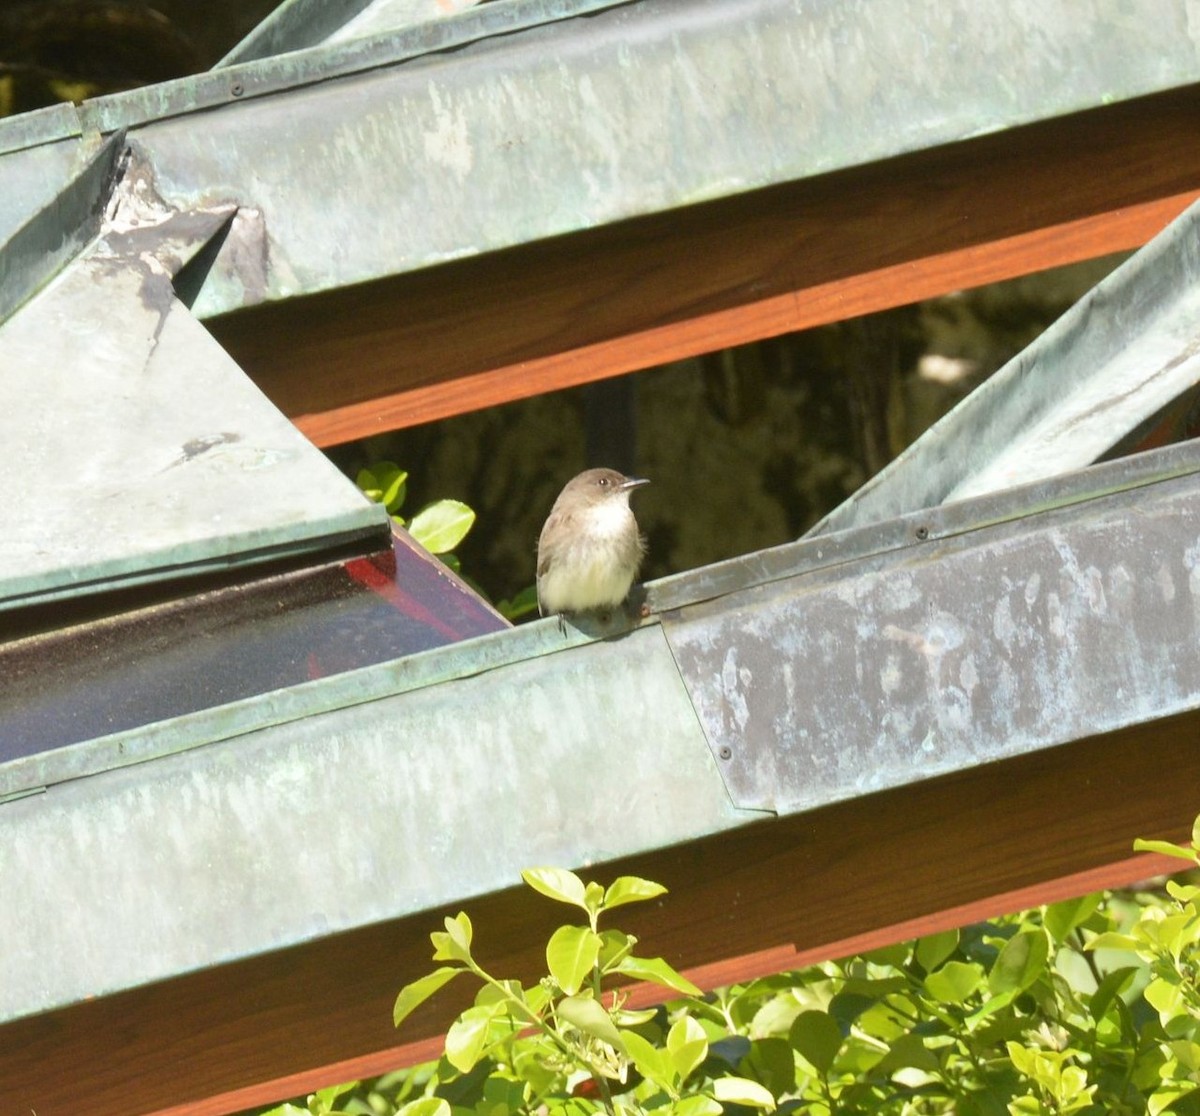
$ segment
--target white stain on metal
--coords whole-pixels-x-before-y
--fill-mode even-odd
[[[452,106],[445,103],[437,86],[430,82],[429,92],[433,116],[433,128],[423,130],[423,147],[426,158],[431,162],[455,173],[461,181],[470,173],[474,165],[474,153],[471,143],[467,120],[461,102]]]
[[[737,648],[730,647],[725,657],[722,670],[722,691],[730,713],[740,730],[744,731],[749,720],[749,708],[742,687],[748,687],[752,680],[751,671],[747,668],[738,666]]]

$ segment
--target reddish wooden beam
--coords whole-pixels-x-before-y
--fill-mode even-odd
[[[1191,87],[900,158],[401,276],[392,280],[249,310],[210,322],[213,333],[266,392],[316,443],[325,445],[578,384],[755,339],[807,327],[1141,245],[1200,193],[1200,87]]]
[[[663,903],[625,909],[620,925],[681,969],[707,971],[706,982],[844,952],[885,926],[887,938],[1050,898],[1100,883],[1127,880],[1132,840],[1138,836],[1186,840],[1200,801],[1194,770],[1200,713],[1194,713],[782,819],[776,819],[606,866],[597,877],[629,872],[660,880],[672,890]],[[471,990],[453,984],[395,1033],[389,1018],[398,987],[430,968],[428,935],[445,912],[427,912],[0,1027],[0,1112],[75,1116],[84,1097],[89,1116],[129,1116],[166,1110],[213,1116],[352,1075],[375,1072],[442,1033]],[[462,903],[472,913],[481,959],[497,973],[530,979],[542,971],[544,941],[565,911],[520,887]],[[1101,875],[1047,884],[1093,870]]]

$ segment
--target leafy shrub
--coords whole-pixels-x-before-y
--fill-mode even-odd
[[[481,982],[475,1002],[451,1025],[441,1061],[381,1079],[369,1086],[343,1086],[310,1096],[306,1109],[286,1104],[272,1116],[393,1116],[643,1116],[715,1116],[775,1111],[825,1116],[954,1114],[958,1116],[1044,1116],[1161,1113],[1200,1116],[1200,888],[1185,880],[1168,881],[1165,891],[1096,894],[791,973],[760,979],[702,995],[664,961],[635,956],[636,938],[599,923],[614,908],[663,894],[661,885],[629,876],[605,888],[558,869],[533,869],[523,877],[539,893],[583,911],[587,925],[562,925],[546,944],[547,975],[530,987],[485,972],[472,953],[474,930],[465,912],[431,935],[437,969],[403,988],[395,1004],[397,1024],[446,984],[465,975]],[[656,982],[671,999],[657,1009],[631,1010],[614,980]],[[1137,845],[1200,864],[1199,818],[1190,850],[1157,841]]]

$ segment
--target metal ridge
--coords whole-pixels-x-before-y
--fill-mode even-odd
[[[412,61],[428,55],[453,51],[485,39],[507,35],[639,2],[635,0],[512,0],[507,4],[484,5],[429,23],[331,45],[320,45],[222,67],[204,73],[83,101],[77,106],[64,105],[0,121],[0,154],[76,137],[89,132],[106,133],[302,87]]]

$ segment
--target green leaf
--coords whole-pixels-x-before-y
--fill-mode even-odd
[[[648,959],[626,956],[612,971],[618,972],[642,980],[658,984],[688,995],[700,995],[700,989],[680,974],[661,958],[652,958]]]
[[[498,1004],[485,1007],[474,1007],[463,1013],[451,1026],[447,1033],[445,1041],[445,1054],[448,1061],[462,1073],[468,1073],[480,1060],[487,1044],[489,1028],[498,1011]]]
[[[683,1081],[704,1061],[708,1051],[708,1038],[703,1028],[697,1020],[685,1014],[672,1026],[667,1035],[666,1046],[679,1082]]]
[[[600,884],[594,881],[589,881],[585,887],[584,901],[585,906],[590,915],[595,915],[602,909],[604,900],[604,889]]]
[[[359,471],[356,480],[358,486],[368,498],[385,506],[389,512],[394,512],[403,502],[408,474],[391,461],[381,461]]]
[[[600,933],[601,946],[597,961],[603,972],[607,972],[611,966],[618,964],[630,951],[637,940],[619,930],[605,930]]]
[[[874,1068],[876,1072],[891,1074],[903,1068],[911,1068],[930,1073],[936,1073],[939,1068],[939,1062],[936,1056],[928,1049],[920,1036],[911,1032],[899,1036],[892,1042],[886,1055]]]
[[[1087,943],[1086,948],[1091,951],[1102,949],[1109,949],[1130,952],[1136,952],[1145,948],[1145,943],[1131,936],[1113,931],[1108,931],[1098,935]]]
[[[445,932],[435,932],[430,935],[434,947],[433,960],[442,960],[471,961],[470,949],[473,933],[469,918],[464,911],[453,918],[446,917],[444,923],[446,928]]]
[[[1099,907],[1103,899],[1103,893],[1094,893],[1078,898],[1053,904],[1046,907],[1043,917],[1043,924],[1055,942],[1063,942],[1071,931],[1085,922]]]
[[[556,1008],[558,1017],[578,1029],[608,1043],[621,1053],[625,1052],[621,1034],[617,1029],[609,1014],[596,1000],[589,996],[569,996],[559,1001]]]
[[[991,970],[988,980],[989,990],[994,994],[1010,991],[1022,991],[1030,987],[1046,970],[1049,953],[1049,938],[1043,930],[1030,930],[1016,934],[1004,945]]]
[[[1181,987],[1173,980],[1156,978],[1147,985],[1142,994],[1145,1000],[1158,1012],[1164,1025],[1173,1018],[1185,1015],[1187,1011],[1186,997]]]
[[[799,1014],[792,1023],[788,1038],[789,1043],[822,1077],[828,1073],[842,1045],[843,1035],[836,1021],[825,1011],[808,1010]]]
[[[923,983],[926,990],[933,998],[943,1004],[958,1005],[965,1003],[978,989],[984,980],[984,972],[982,966],[974,962],[948,961],[938,971],[927,975]]]
[[[403,1020],[418,1006],[438,991],[451,980],[465,970],[454,967],[441,967],[429,974],[403,987],[396,999],[393,1014],[394,1025],[398,1027]]]
[[[587,927],[565,925],[558,928],[552,935],[546,947],[546,958],[549,971],[562,990],[568,995],[574,995],[591,974],[596,963],[601,943],[600,937]]]
[[[317,1113],[332,1113],[339,1097],[355,1089],[359,1084],[356,1080],[317,1090],[310,1099],[310,1104],[315,1101]]]
[[[522,870],[522,877],[527,885],[547,897],[565,903],[580,907],[586,911],[585,887],[580,878],[570,871],[556,868],[545,867]]]
[[[662,885],[655,882],[632,876],[622,876],[613,881],[606,891],[604,897],[604,909],[611,909],[625,904],[650,900],[666,893],[667,889]]]
[[[447,1101],[439,1097],[423,1097],[403,1105],[396,1111],[395,1116],[451,1116],[451,1109]]]
[[[697,1094],[685,1097],[675,1103],[671,1109],[671,1116],[721,1116],[723,1110],[720,1104],[713,1099],[702,1094]]]
[[[959,942],[959,932],[955,929],[921,938],[916,944],[916,959],[926,973],[932,972],[955,951]]]
[[[408,525],[409,532],[418,543],[433,554],[442,554],[453,550],[469,532],[475,520],[475,512],[465,504],[457,500],[443,499],[429,505],[413,516]]]
[[[674,1092],[676,1080],[673,1067],[666,1052],[656,1047],[636,1031],[623,1031],[621,1035],[626,1055],[630,1058],[638,1072],[645,1078],[664,1091]]]
[[[737,1067],[743,1075],[749,1076],[763,1085],[777,1097],[794,1091],[796,1084],[796,1060],[791,1047],[785,1039],[777,1037],[766,1037],[753,1040],[749,1051]]]
[[[1158,840],[1147,840],[1139,838],[1135,840],[1133,846],[1135,851],[1153,852],[1179,859],[1196,862],[1198,856],[1194,850],[1169,842]]]
[[[507,619],[512,621],[535,612],[538,607],[538,602],[536,585],[530,585],[523,589],[510,599],[503,599],[496,604],[497,610]]]
[[[1104,975],[1091,998],[1089,1008],[1092,1018],[1098,1021],[1105,1015],[1109,1007],[1131,984],[1135,976],[1140,970],[1135,966],[1125,966],[1113,970]]]
[[[751,1107],[771,1109],[775,1107],[775,1099],[765,1087],[749,1079],[732,1076],[719,1077],[713,1081],[713,1092],[716,1099],[723,1104],[739,1104]]]

